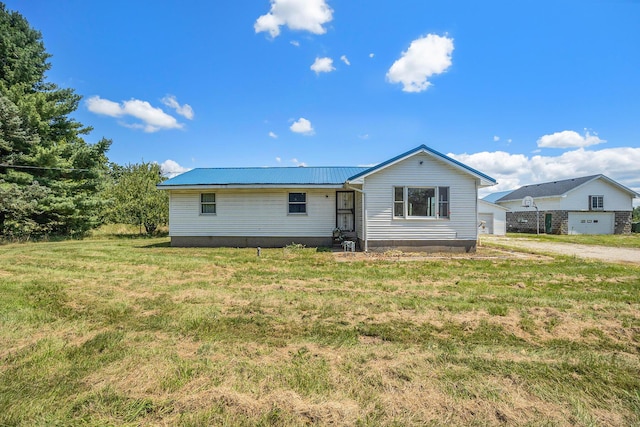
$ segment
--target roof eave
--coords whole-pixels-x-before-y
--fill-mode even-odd
[[[156,188],[162,190],[199,190],[222,189],[293,189],[339,189],[344,187],[344,184],[337,184],[333,183],[323,184],[301,184],[298,183],[294,184],[201,184],[179,185],[157,185]]]

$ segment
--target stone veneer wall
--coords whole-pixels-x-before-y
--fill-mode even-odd
[[[528,233],[536,234],[537,230],[536,210],[530,211],[506,212],[506,220],[507,232]],[[547,213],[552,215],[551,234],[567,234],[568,220],[568,211],[539,211],[539,229],[541,234],[545,232],[545,217]]]
[[[615,211],[614,228],[614,234],[630,234],[632,230],[631,231],[632,223],[632,211]]]
[[[536,234],[536,210],[531,211],[506,212],[507,232],[528,233]],[[539,211],[540,229],[540,233],[545,233],[545,214],[552,214],[552,221],[551,234],[568,234],[568,211]],[[632,212],[628,211],[616,211],[614,221],[614,234],[631,234]]]

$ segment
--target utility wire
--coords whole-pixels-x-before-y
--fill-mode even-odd
[[[68,168],[48,167],[32,166],[22,165],[18,165],[0,164],[0,167],[12,168],[17,169],[28,169],[49,170],[72,171],[91,171],[91,169],[81,168]]]

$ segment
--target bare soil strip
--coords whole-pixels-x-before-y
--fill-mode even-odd
[[[625,248],[575,244],[571,243],[545,242],[535,241],[531,239],[515,238],[493,236],[489,237],[483,236],[483,240],[487,243],[494,243],[508,246],[527,251],[550,253],[577,257],[607,262],[640,264],[640,249],[636,248]]]

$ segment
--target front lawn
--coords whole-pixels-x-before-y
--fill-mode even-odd
[[[98,237],[89,240],[0,245],[0,425],[291,425],[638,425],[640,416],[640,267],[549,257],[522,258],[484,247],[475,256],[436,256],[409,260],[397,257],[342,257],[312,249],[263,249],[261,258],[251,249],[170,248],[167,238],[113,239]]]

